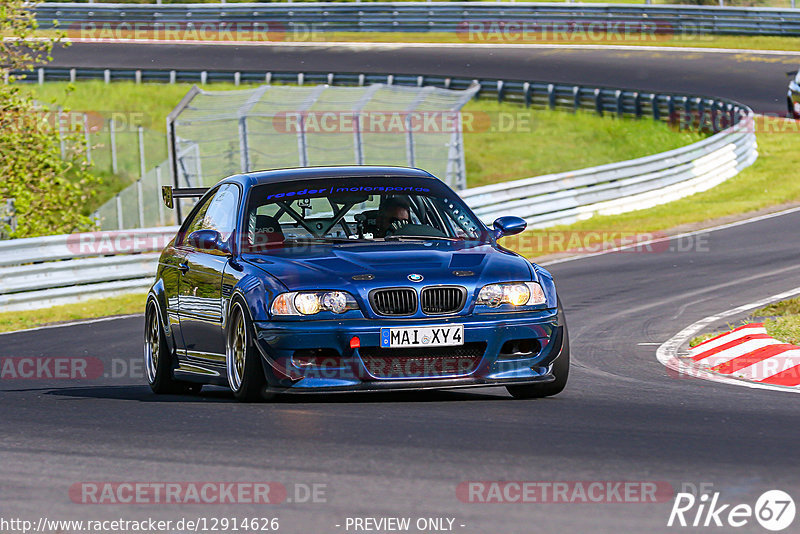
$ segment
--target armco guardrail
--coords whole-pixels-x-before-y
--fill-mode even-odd
[[[0,241],[0,310],[7,311],[45,307],[97,296],[104,296],[133,291],[145,291],[152,282],[160,250],[171,240],[177,227],[165,227],[116,232],[101,232],[51,236]]]
[[[460,32],[479,31],[504,31],[498,23],[529,24],[528,32],[579,31],[583,28],[602,28],[611,33],[642,32],[660,35],[682,34],[795,35],[800,34],[800,10],[783,8],[608,4],[459,2],[333,2],[302,3],[195,4],[170,5],[122,4],[46,3],[36,6],[37,18],[43,28],[51,27],[56,19],[61,28],[92,32],[105,24],[132,32],[136,23],[141,30],[165,30],[182,28],[187,23],[217,25],[226,24],[225,31],[291,31],[297,27],[304,31]]]

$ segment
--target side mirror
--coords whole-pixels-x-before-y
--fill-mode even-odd
[[[220,233],[214,230],[206,229],[192,232],[188,237],[186,242],[189,246],[200,249],[205,250],[217,251],[227,255],[231,255],[231,249],[228,242],[222,239]]]
[[[527,228],[527,222],[523,219],[516,216],[504,216],[495,220],[493,224],[495,238],[519,234]]]

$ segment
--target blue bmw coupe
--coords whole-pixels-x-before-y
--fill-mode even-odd
[[[495,386],[502,385],[516,398],[548,397],[564,390],[570,370],[567,326],[550,272],[498,244],[499,238],[524,231],[526,221],[512,216],[500,217],[489,230],[450,188],[426,171],[397,167],[351,166],[273,170],[230,176],[209,189],[163,189],[165,201],[171,208],[176,197],[201,196],[161,255],[155,280],[147,298],[144,343],[145,368],[149,384],[155,393],[196,392],[205,384],[229,386],[237,400],[255,401],[283,393],[317,393]]]

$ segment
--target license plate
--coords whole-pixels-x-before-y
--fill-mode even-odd
[[[381,328],[381,347],[385,348],[398,347],[409,347],[422,346],[427,347],[463,345],[463,325],[455,325],[451,326],[418,327],[406,328]]]

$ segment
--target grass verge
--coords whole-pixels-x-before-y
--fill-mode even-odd
[[[143,313],[146,294],[128,294],[105,298],[88,300],[81,302],[56,306],[44,309],[7,312],[0,313],[0,332],[6,332],[27,329],[48,324],[128,314]]]
[[[753,312],[749,317],[754,321],[763,321],[767,334],[782,342],[800,345],[800,297],[789,299],[770,304]],[[717,332],[704,334],[694,337],[690,342],[690,347],[693,347],[724,332]],[[728,324],[728,332],[736,326]]]
[[[786,300],[771,304],[754,312],[753,316],[764,317],[770,317],[764,321],[764,323],[767,333],[778,340],[796,345],[800,345],[800,297]]]

